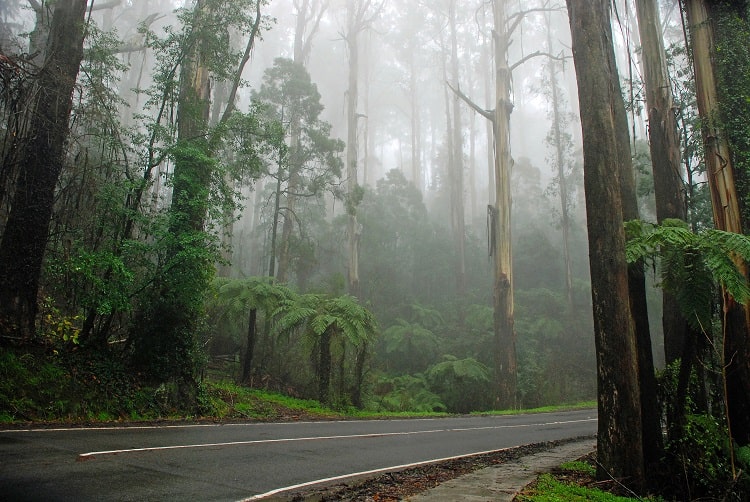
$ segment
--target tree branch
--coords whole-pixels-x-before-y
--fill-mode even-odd
[[[256,15],[245,51],[236,73],[228,99],[227,105],[221,118],[219,124],[225,124],[235,107],[235,101],[238,89],[240,84],[243,71],[250,57],[254,44],[256,38],[260,30],[260,26],[262,18],[261,7],[261,1],[256,1]]]
[[[529,54],[513,64],[509,67],[511,72],[519,66],[531,59],[538,57],[545,56],[551,59],[558,61],[563,61],[567,58],[563,56],[556,56],[550,53],[542,51],[536,51],[533,53]]]
[[[475,103],[459,89],[454,88],[450,83],[446,82],[446,85],[461,99],[473,109],[473,110],[492,122],[494,123],[495,119],[494,111],[490,110],[485,110],[480,107]]]
[[[96,3],[92,2],[90,5],[90,10],[95,11],[113,8],[119,6],[123,0],[111,0],[103,3]]]
[[[514,13],[508,17],[509,26],[507,32],[509,36],[513,33],[518,26],[528,14],[539,12],[553,12],[561,10],[561,8],[542,7],[538,7]]]

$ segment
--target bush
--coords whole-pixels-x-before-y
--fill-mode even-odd
[[[667,453],[673,456],[674,479],[684,479],[684,484],[676,493],[691,498],[724,494],[724,500],[741,500],[740,493],[750,493],[750,478],[744,473],[737,479],[733,479],[727,429],[717,418],[710,415],[688,415],[683,432],[678,439],[668,444]],[[743,461],[745,453],[741,447],[736,453],[739,465]]]

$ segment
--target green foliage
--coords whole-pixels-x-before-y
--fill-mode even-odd
[[[421,375],[414,376],[409,375],[394,377],[381,377],[377,383],[374,392],[377,405],[379,409],[392,412],[403,412],[407,411],[418,412],[443,412],[447,410],[440,397],[429,389],[426,379]]]
[[[491,369],[472,358],[458,359],[453,356],[444,356],[444,360],[434,365],[427,370],[426,377],[432,391],[438,394],[451,412],[465,413],[479,409],[489,409],[491,392],[490,393]]]
[[[740,485],[735,485],[730,464],[729,439],[726,428],[717,418],[709,415],[688,415],[685,426],[680,437],[667,445],[667,454],[675,457],[681,469],[680,478],[686,486],[682,487],[685,493],[695,497],[720,493],[731,493],[733,489],[741,491],[750,489],[750,477],[744,475],[739,481]]]
[[[382,350],[384,355],[382,363],[387,370],[399,373],[416,373],[424,371],[436,358],[439,348],[439,340],[433,332],[416,323],[410,323],[401,319],[397,319],[397,324],[389,327],[382,334]]]
[[[712,229],[693,234],[681,220],[665,220],[661,226],[634,220],[625,224],[628,237],[626,249],[627,260],[631,263],[642,259],[653,260],[661,258],[661,286],[675,296],[684,317],[696,330],[706,329],[710,326],[716,285],[722,286],[739,303],[747,303],[750,298],[750,288],[736,263],[737,259],[750,261],[750,238],[743,235]]]

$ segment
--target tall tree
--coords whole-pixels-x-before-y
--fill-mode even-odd
[[[15,142],[9,158],[23,168],[19,173],[10,211],[0,245],[0,261],[3,265],[0,271],[0,329],[26,340],[34,337],[39,283],[53,209],[55,189],[65,161],[65,143],[69,133],[69,122],[77,76],[83,56],[83,44],[85,32],[84,18],[86,7],[86,0],[60,0],[55,6],[46,47],[44,62],[34,84],[36,100],[28,105],[33,109],[26,135],[22,141]]]
[[[558,62],[550,58],[547,62],[547,90],[550,101],[550,115],[552,120],[551,129],[546,140],[553,149],[552,159],[556,175],[557,190],[559,194],[560,204],[560,223],[562,234],[564,271],[566,297],[570,311],[573,311],[573,279],[572,260],[570,248],[570,236],[572,224],[572,219],[570,213],[573,201],[570,195],[569,178],[569,160],[568,151],[571,143],[570,135],[564,131],[569,124],[564,107],[566,103],[557,75],[562,71]],[[545,17],[547,36],[547,46],[549,53],[553,52],[552,41],[553,34],[551,18],[549,12]]]
[[[309,0],[298,0],[294,2],[297,16],[296,22],[293,53],[293,61],[300,66],[306,66],[312,49],[312,41],[315,34],[318,30],[321,19],[327,8],[327,2],[316,2]],[[287,280],[291,257],[291,243],[295,217],[295,210],[299,198],[297,194],[301,189],[300,185],[302,181],[298,169],[302,166],[297,166],[293,162],[290,166],[289,178],[281,240],[278,253],[279,257],[276,277],[283,282]],[[300,148],[301,137],[302,133],[299,114],[292,114],[289,127],[290,133],[289,143],[292,154]]]
[[[466,290],[466,232],[464,190],[464,144],[460,97],[454,94],[454,98],[451,102],[452,106],[451,122],[448,129],[451,136],[448,172],[450,199],[451,221],[456,257],[456,291],[462,297]],[[450,38],[450,72],[449,76],[454,86],[458,87],[460,83],[456,0],[450,0],[448,7],[448,19]]]
[[[348,55],[348,83],[346,99],[347,132],[346,159],[347,197],[346,207],[348,218],[347,232],[348,238],[348,261],[347,272],[349,293],[356,298],[359,294],[359,253],[361,226],[357,220],[357,208],[363,194],[358,182],[358,123],[360,116],[357,111],[359,96],[358,88],[359,82],[359,38],[362,32],[367,29],[379,14],[384,5],[384,1],[368,0],[353,0],[348,3],[346,31],[344,37],[346,43]]]
[[[628,171],[619,165],[624,159],[623,151],[629,151],[627,138],[623,138],[617,126],[618,115],[625,115],[615,61],[610,20],[610,2],[606,0],[587,1],[568,0],[567,4],[572,36],[574,61],[581,100],[581,117],[584,151],[584,170],[592,295],[597,362],[599,423],[597,441],[600,478],[612,476],[627,480],[638,490],[644,485],[644,470],[637,346],[629,299],[627,266],[624,250],[625,239],[623,226],[622,173]]]
[[[653,172],[657,222],[661,222],[668,218],[687,219],[681,170],[680,140],[675,115],[673,111],[674,105],[663,40],[657,2],[653,0],[636,0],[636,5],[642,50],[643,75],[648,113],[649,143]],[[683,342],[686,335],[687,323],[680,313],[676,300],[669,292],[663,292],[663,319],[664,345],[666,362],[670,363],[681,357]]]
[[[280,273],[276,268],[276,261],[284,245],[282,228],[282,245],[277,247],[279,222],[282,217],[291,220],[292,224],[301,222],[299,216],[287,206],[291,200],[295,201],[292,209],[304,199],[319,198],[325,189],[330,188],[334,181],[341,176],[341,160],[339,156],[344,147],[341,141],[330,137],[331,125],[319,119],[324,106],[320,103],[321,96],[304,66],[286,58],[276,58],[273,67],[266,70],[260,89],[253,92],[253,99],[263,110],[268,120],[278,125],[276,132],[281,135],[281,141],[287,143],[277,145],[277,156],[267,168],[267,173],[276,183],[273,214],[271,218],[271,253],[268,274],[282,280]],[[287,249],[289,254],[284,260],[291,260],[291,249]]]
[[[170,79],[164,84],[177,89],[177,107],[176,142],[169,150],[175,166],[172,178],[172,197],[168,211],[168,222],[162,266],[135,320],[137,328],[133,328],[133,364],[150,381],[176,383],[179,393],[176,397],[181,404],[193,405],[195,394],[194,380],[199,351],[196,341],[204,314],[203,300],[213,273],[218,251],[216,237],[208,228],[212,198],[220,178],[216,153],[221,144],[221,128],[214,131],[209,129],[212,78],[232,80],[234,84],[227,99],[227,106],[218,124],[225,125],[234,109],[234,100],[241,73],[258,32],[260,5],[255,1],[243,2],[238,10],[229,12],[223,0],[196,0],[192,9],[182,11],[183,31],[170,38],[179,56],[171,64],[175,71],[179,68],[179,75],[176,81]],[[249,36],[248,46],[243,57],[232,52],[224,30],[217,30],[215,26],[228,26],[241,30]],[[252,7],[257,14],[253,17],[248,16],[246,10]],[[238,68],[236,64],[232,56],[242,57]],[[223,59],[216,55],[231,56]]]
[[[513,34],[530,11],[545,9],[538,8],[507,15],[507,0],[494,0],[492,4],[494,28],[493,35],[495,86],[495,107],[491,110],[484,110],[473,102],[457,88],[453,90],[478,113],[488,119],[493,125],[494,169],[493,175],[495,203],[488,205],[489,247],[493,262],[494,364],[494,405],[501,410],[515,406],[517,377],[516,338],[514,326],[514,311],[511,236],[511,169],[513,162],[510,151],[510,115],[513,109],[511,79],[513,69],[528,60],[541,54],[537,52],[525,56],[510,66],[508,53]]]
[[[148,379],[159,382],[174,381],[185,394],[179,397],[190,399],[194,372],[194,356],[197,328],[200,321],[202,297],[211,279],[212,261],[204,228],[208,207],[208,198],[214,165],[209,153],[208,136],[211,90],[209,59],[211,52],[209,30],[216,6],[205,0],[197,0],[191,13],[186,17],[187,36],[185,57],[180,62],[177,133],[177,143],[173,151],[174,165],[172,200],[169,210],[169,243],[166,251],[169,269],[159,277],[153,292],[154,296],[137,320],[143,327],[135,338],[134,359],[136,366],[146,374]]]
[[[722,107],[722,100],[732,97],[720,94],[717,75],[722,69],[714,67],[718,54],[716,23],[725,15],[747,20],[748,8],[745,2],[710,2],[702,0],[686,0],[684,4],[690,33],[698,108],[701,119],[707,178],[711,194],[714,222],[717,229],[741,234],[747,225],[740,210],[740,196],[736,181],[745,173],[736,173],[737,156],[732,147],[742,149],[742,144],[730,144],[729,139],[733,133],[727,129],[728,117],[736,112],[733,108],[728,114]],[[741,445],[750,444],[750,425],[747,419],[750,413],[750,310],[736,301],[724,290],[722,295],[724,331],[723,362],[726,366],[724,370],[726,377],[727,412],[733,438]],[[723,49],[732,51],[735,43],[743,50],[747,40],[747,36],[724,42],[729,44]],[[738,265],[747,278],[748,274],[747,265],[738,259]],[[722,68],[727,75],[739,70],[739,68]],[[741,99],[738,103],[740,107],[748,107]]]

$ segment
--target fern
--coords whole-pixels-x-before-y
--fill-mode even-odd
[[[640,260],[661,261],[661,281],[660,286],[674,295],[686,320],[695,328],[705,327],[709,325],[717,285],[725,289],[737,302],[745,304],[750,300],[750,288],[742,270],[737,264],[750,261],[750,238],[744,235],[712,229],[695,234],[689,230],[686,223],[679,220],[666,220],[659,226],[633,219],[625,224],[628,241],[626,247],[626,259],[631,263]]]

